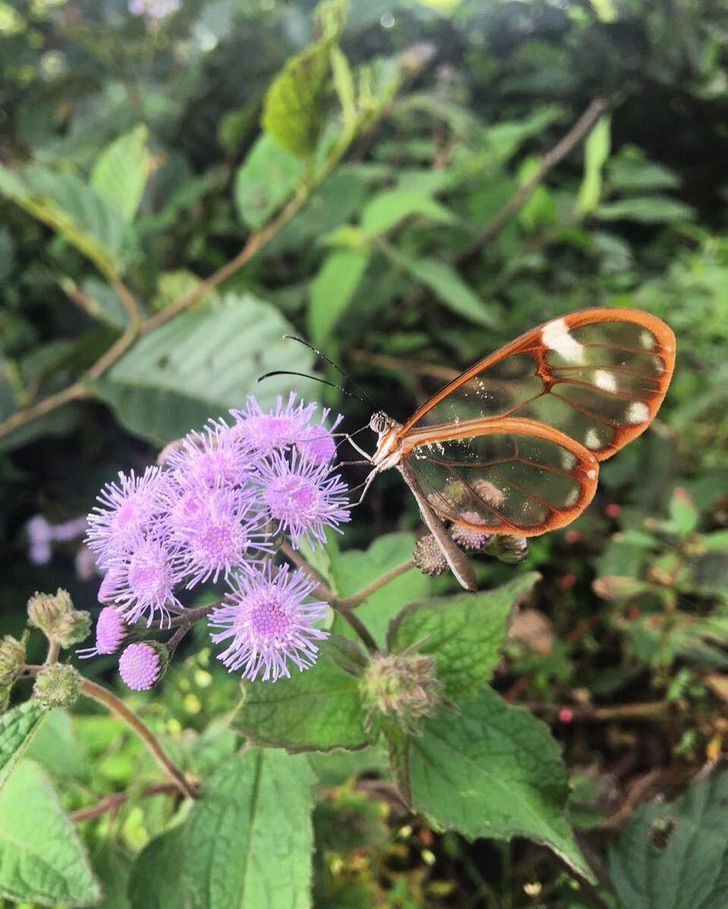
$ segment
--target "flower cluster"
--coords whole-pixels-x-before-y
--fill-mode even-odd
[[[209,617],[214,642],[228,642],[220,658],[230,670],[242,670],[245,678],[275,679],[288,674],[289,661],[302,670],[312,665],[317,655],[316,641],[327,635],[314,625],[325,615],[326,603],[308,601],[316,585],[306,573],[273,562],[286,536],[292,549],[324,543],[326,530],[349,520],[348,488],[332,468],[336,449],[333,433],[341,418],[331,419],[328,410],[299,400],[293,392],[286,401],[278,397],[273,409],[265,412],[252,396],[243,409],[231,411],[231,420],[211,421],[202,432],[193,431],[163,451],[161,463],[140,473],[119,474],[118,480],[105,486],[88,520],[87,542],[103,574],[98,599],[106,606],[98,620],[96,645],[83,655],[113,653],[139,619],[166,629],[184,620],[183,593],[206,583],[227,585],[226,596]],[[122,656],[126,677],[142,652],[132,643],[134,659]],[[154,672],[146,671],[143,679],[152,685]]]
[[[150,19],[157,20],[163,19],[179,11],[181,5],[180,0],[129,0],[128,5],[129,12],[133,15],[138,16],[144,16]]]

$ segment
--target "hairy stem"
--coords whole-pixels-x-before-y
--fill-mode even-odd
[[[140,793],[122,792],[111,794],[93,805],[70,813],[69,818],[76,823],[94,819],[107,812],[113,811],[120,807],[131,798],[136,797],[146,798],[154,795],[178,792],[179,788],[176,782],[169,780],[148,785]]]

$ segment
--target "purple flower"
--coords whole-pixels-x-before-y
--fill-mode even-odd
[[[259,466],[261,497],[271,518],[277,525],[277,531],[289,533],[293,547],[298,548],[303,540],[314,546],[316,542],[323,545],[326,541],[325,528],[329,526],[337,530],[340,523],[350,520],[347,485],[337,475],[309,460],[303,460],[294,453],[289,459],[277,452]]]
[[[106,594],[112,599],[127,622],[132,624],[143,616],[147,616],[147,627],[151,624],[158,611],[160,615],[160,626],[169,623],[169,608],[179,611],[182,607],[173,591],[183,577],[174,557],[159,540],[139,537],[132,549],[115,563],[107,575],[110,580]]]
[[[77,651],[79,658],[86,658],[103,654],[112,654],[118,649],[126,634],[127,626],[119,612],[112,606],[106,606],[101,611],[97,620],[95,634],[95,647]]]
[[[491,535],[486,532],[481,532],[455,524],[452,528],[451,535],[454,542],[459,546],[466,550],[475,551],[481,549],[483,545],[487,542]],[[484,524],[484,520],[477,512],[471,511],[466,511],[461,514],[462,519],[472,524]]]
[[[160,510],[160,493],[166,479],[159,467],[148,467],[142,476],[135,475],[133,470],[128,477],[120,471],[118,483],[108,483],[99,494],[98,500],[101,504],[95,507],[88,517],[87,545],[97,555],[99,566],[106,567],[117,557],[129,551],[141,534],[148,534]]]
[[[26,530],[28,537],[28,558],[33,564],[40,565],[46,564],[50,561],[52,553],[53,528],[43,515],[38,514],[29,520],[26,526]]]
[[[188,589],[210,578],[215,583],[221,574],[227,579],[232,568],[241,568],[250,560],[260,556],[264,552],[272,552],[266,531],[267,517],[255,504],[249,492],[221,487],[206,492],[193,501],[194,505],[188,518],[180,517],[173,536],[180,549],[176,560],[185,576],[192,575],[187,584]]]
[[[266,413],[252,395],[248,397],[244,410],[231,410],[230,412],[235,421],[233,431],[241,437],[247,446],[262,454],[268,454],[294,444],[306,429],[317,408],[315,403],[306,405],[302,400],[297,401],[296,392],[291,392],[285,406],[282,398],[278,395],[274,409]]]
[[[324,425],[330,412],[328,408],[324,408],[319,423],[305,427],[299,434],[295,441],[295,447],[302,459],[313,461],[316,465],[330,464],[334,459],[336,452],[336,444],[332,434],[344,417],[337,415],[329,429]]]
[[[160,655],[150,643],[138,642],[127,645],[119,660],[119,673],[126,686],[133,690],[145,690],[151,688],[159,677],[161,665]]]
[[[319,650],[314,641],[325,639],[329,633],[313,626],[326,615],[327,603],[319,601],[304,603],[317,585],[301,568],[290,572],[288,566],[273,567],[268,560],[263,567],[249,570],[234,580],[234,590],[227,595],[225,602],[211,613],[209,621],[211,627],[224,629],[211,635],[213,642],[230,641],[228,648],[217,656],[230,671],[242,669],[243,677],[254,681],[262,672],[262,681],[276,680],[282,676],[290,676],[288,661],[301,671],[314,665]]]
[[[225,422],[221,420],[218,422],[210,421],[202,433],[193,431],[187,434],[167,457],[164,466],[170,469],[178,482],[182,483],[200,483],[210,488],[220,485],[235,486],[244,483],[251,467],[251,458],[244,445],[241,435],[233,432]]]

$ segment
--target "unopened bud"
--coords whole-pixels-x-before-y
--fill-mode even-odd
[[[362,680],[362,688],[367,714],[367,725],[371,728],[395,721],[398,726],[409,732],[415,732],[420,719],[432,715],[441,702],[442,685],[436,675],[435,659],[427,655],[407,652],[399,654],[374,655]]]
[[[0,641],[0,686],[4,687],[11,686],[21,673],[25,663],[25,646],[23,641],[19,641],[10,635],[4,635]]]
[[[485,545],[482,551],[497,558],[502,561],[511,564],[516,564],[521,562],[526,558],[528,547],[527,539],[523,537],[496,534]]]
[[[132,690],[145,690],[151,688],[161,677],[166,670],[169,660],[169,652],[163,644],[155,641],[129,643],[122,653],[119,660],[119,673],[124,683]]]
[[[433,535],[427,534],[419,539],[416,544],[413,554],[413,560],[416,567],[423,573],[427,575],[434,576],[442,574],[447,567],[447,563],[444,555]]]
[[[91,626],[91,615],[84,611],[74,610],[70,594],[60,587],[55,594],[46,594],[37,592],[28,600],[28,611],[29,623],[43,632],[48,639],[56,641],[63,647],[67,648],[83,640],[88,636]]]
[[[68,708],[74,704],[80,693],[83,678],[73,666],[57,663],[52,663],[42,668],[36,678],[32,694],[47,708],[59,707]]]

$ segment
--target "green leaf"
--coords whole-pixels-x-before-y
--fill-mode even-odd
[[[492,671],[499,659],[500,648],[507,632],[511,612],[525,593],[531,590],[541,576],[535,572],[527,572],[498,588],[478,593],[465,593],[452,596],[427,600],[407,606],[392,622],[387,637],[388,648],[397,653],[417,644],[417,652],[431,654],[436,662],[438,678],[443,682],[446,696],[454,700],[469,697],[489,681]]]
[[[263,134],[257,140],[238,169],[235,181],[235,202],[240,217],[244,224],[254,229],[258,229],[265,225],[275,213],[294,193],[304,177],[304,166],[300,159],[282,147],[269,136]]]
[[[57,776],[79,779],[87,769],[87,758],[74,733],[70,714],[65,710],[57,708],[47,711],[45,721],[40,724],[38,730],[29,743],[25,756],[39,763],[45,770]]]
[[[57,173],[37,166],[28,167],[21,173],[13,173],[0,164],[0,191],[33,216],[53,229],[88,258],[105,274],[119,274],[122,270],[122,255],[125,237],[125,223],[112,206],[91,187],[84,184],[73,174],[66,172]]]
[[[658,196],[649,196],[645,197],[634,197],[600,205],[594,214],[602,220],[632,220],[644,223],[667,223],[692,219],[694,215],[693,209],[681,202],[670,198]]]
[[[617,155],[612,158],[607,167],[610,185],[613,189],[627,193],[635,191],[644,193],[657,190],[674,189],[678,187],[680,182],[673,172],[662,166],[649,160],[641,149],[635,146],[626,145],[622,147]]]
[[[450,265],[432,258],[411,260],[401,257],[401,261],[414,279],[427,285],[450,311],[476,324],[491,328],[497,327],[499,320],[477,296]]]
[[[678,487],[674,491],[669,504],[669,513],[671,529],[680,536],[688,535],[694,531],[698,524],[700,516],[687,491],[683,487]]]
[[[358,678],[341,668],[342,661],[351,658],[348,651],[356,645],[336,634],[322,643],[317,663],[311,668],[275,682],[244,682],[242,703],[233,721],[233,726],[254,742],[281,747],[294,751],[307,750],[325,751],[335,748],[358,749],[371,743],[371,738],[364,727],[364,716]],[[365,656],[359,652],[358,656],[365,662]]]
[[[582,217],[594,211],[598,204],[602,193],[602,170],[609,156],[611,141],[611,116],[603,115],[597,122],[587,138],[585,145],[584,158],[584,174],[576,202],[576,214]]]
[[[98,848],[92,855],[93,868],[100,881],[103,892],[103,909],[130,909],[131,904],[128,898],[128,886],[132,862],[128,853],[117,845],[114,840],[109,839]]]
[[[196,909],[307,909],[311,906],[312,794],[312,773],[305,757],[271,749],[251,749],[230,759],[206,784],[183,825],[151,841],[141,854],[132,873],[130,891],[132,906],[139,909],[166,909],[169,905]]]
[[[322,126],[325,109],[325,90],[329,67],[329,56],[330,40],[325,40],[306,49],[289,59],[268,90],[264,99],[261,123],[264,130],[282,147],[295,155],[306,157],[314,152]]]
[[[53,906],[60,904],[75,906],[97,905],[101,898],[101,890],[91,870],[86,853],[71,822],[63,810],[48,778],[39,766],[31,762],[23,762],[10,777],[0,795],[0,895],[7,899]]]
[[[146,126],[140,125],[116,139],[104,148],[97,159],[91,175],[91,185],[119,214],[126,223],[132,222],[142,199],[150,166],[151,156],[147,148],[148,131]]]
[[[362,212],[361,221],[361,228],[369,237],[382,236],[407,218],[417,215],[437,223],[453,224],[457,222],[456,216],[446,207],[428,195],[410,190],[393,189],[379,193],[370,200]]]
[[[31,699],[0,715],[0,789],[4,785],[13,769],[37,731],[42,720],[46,716],[47,712],[37,700]]]
[[[332,570],[335,590],[340,597],[347,597],[357,592],[388,571],[412,557],[415,541],[414,535],[407,533],[394,533],[378,537],[366,551],[351,550],[338,554],[332,552]],[[356,610],[357,615],[365,624],[379,644],[383,646],[389,621],[408,603],[427,595],[430,585],[429,578],[413,568],[372,593]],[[351,638],[353,633],[338,613],[333,624],[333,631]]]
[[[322,345],[328,337],[355,294],[370,259],[369,250],[337,250],[327,256],[310,286],[310,301],[308,313],[308,322],[311,339],[316,345]]]
[[[683,796],[674,803],[653,803],[639,808],[610,851],[609,873],[625,909],[715,909],[728,903],[728,773],[724,771],[693,784]]]
[[[482,836],[508,840],[514,836],[523,836],[549,846],[571,866],[589,879],[593,879],[563,814],[568,795],[566,775],[559,750],[546,725],[522,708],[510,706],[491,689],[483,688],[475,699],[459,703],[459,712],[443,709],[422,725],[421,734],[410,741],[409,765],[413,805],[440,826],[455,829],[469,838]]]
[[[312,355],[305,347],[282,340],[283,335],[292,332],[292,327],[274,307],[249,295],[241,296],[230,294],[220,301],[183,314],[142,338],[94,387],[98,394],[112,406],[118,418],[129,430],[158,443],[164,443],[185,434],[191,427],[204,423],[208,418],[223,415],[229,407],[243,406],[246,394],[254,392],[263,406],[272,403],[276,395],[296,387],[303,392],[311,390],[311,385],[285,376],[272,378],[258,385],[257,380],[264,372],[285,366],[289,369],[305,372],[311,369]]]

